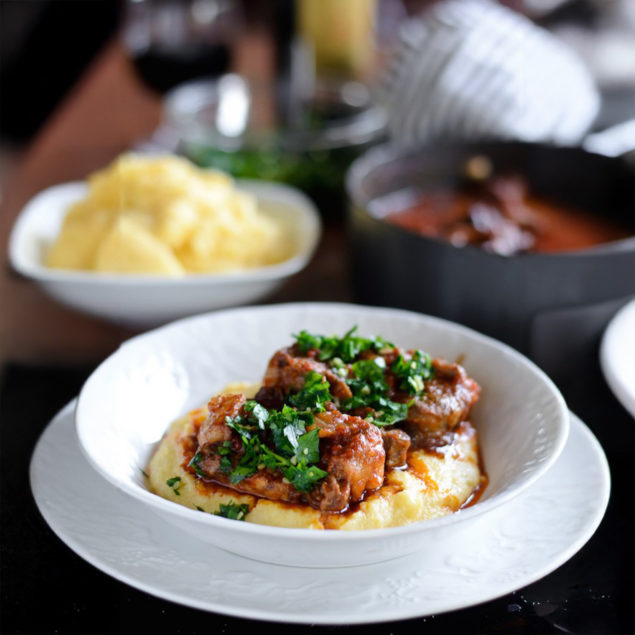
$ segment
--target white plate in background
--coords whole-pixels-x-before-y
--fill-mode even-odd
[[[632,300],[618,311],[607,327],[603,336],[600,348],[600,364],[606,380],[614,394],[631,415],[635,418],[635,300]]]

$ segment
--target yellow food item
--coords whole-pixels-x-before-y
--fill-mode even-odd
[[[180,276],[189,272],[206,273],[236,271],[281,262],[292,255],[288,231],[249,194],[238,190],[230,177],[220,172],[200,169],[185,159],[173,156],[152,157],[126,154],[104,169],[89,177],[87,197],[70,207],[64,221],[60,234],[48,252],[46,263],[49,267],[107,272]]]
[[[486,478],[480,471],[476,434],[470,424],[465,423],[452,444],[436,451],[412,450],[408,454],[408,468],[387,470],[383,485],[350,511],[342,513],[323,512],[308,505],[296,505],[278,502],[239,492],[219,484],[203,481],[184,468],[191,458],[191,440],[198,426],[207,416],[207,407],[201,407],[174,422],[154,453],[146,469],[149,488],[159,496],[188,507],[211,513],[218,512],[222,504],[248,505],[249,510],[243,520],[264,525],[300,528],[354,530],[401,526],[450,514],[458,510]],[[240,392],[240,384],[229,387],[226,392]],[[255,391],[241,391],[247,395]]]
[[[174,276],[182,275],[185,270],[170,248],[141,225],[122,215],[105,235],[98,247],[95,262],[95,269],[99,271],[118,273],[153,273]]]

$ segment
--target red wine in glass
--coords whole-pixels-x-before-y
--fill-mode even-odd
[[[157,92],[162,94],[174,87],[186,81],[205,76],[219,76],[227,72],[230,66],[231,56],[229,47],[223,44],[197,45],[188,44],[178,48],[169,48],[161,47],[149,48],[132,55],[131,59],[137,73],[145,84]]]
[[[122,41],[135,70],[144,84],[161,94],[182,83],[196,78],[220,76],[229,70],[231,62],[231,41],[238,23],[238,8],[232,0],[128,0],[122,30]]]

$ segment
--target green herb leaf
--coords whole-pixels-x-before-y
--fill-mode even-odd
[[[377,426],[389,426],[406,419],[409,405],[392,401],[388,398],[389,388],[386,378],[386,363],[383,357],[378,356],[370,359],[357,361],[352,364],[353,378],[346,380],[353,394],[352,398],[342,404],[343,410],[348,411],[363,407],[371,408],[373,412],[365,418]]]
[[[323,339],[323,337],[319,335],[315,335],[311,334],[304,330],[303,330],[298,334],[294,336],[298,346],[301,352],[305,353],[312,349],[320,349]]]
[[[192,458],[188,464],[188,466],[192,468],[198,476],[205,477],[208,475],[200,468],[199,463],[203,459],[203,455],[201,452],[197,452]]]
[[[230,477],[230,482],[235,485],[239,483],[246,478],[253,475],[257,470],[257,466],[249,464],[240,464],[232,470]]]
[[[304,489],[326,475],[312,464],[319,461],[319,439],[317,430],[307,433],[305,428],[313,422],[313,416],[310,410],[301,411],[285,404],[281,410],[267,410],[259,404],[248,402],[250,406],[244,414],[226,419],[227,425],[237,432],[241,440],[240,454],[235,453],[232,448],[232,443],[227,441],[217,446],[216,451],[221,457],[220,470],[229,475],[230,483],[236,485],[264,467],[273,470],[279,470],[285,475],[289,473],[292,484],[299,483]],[[318,373],[310,378],[308,388],[302,399],[314,402],[318,407],[328,392],[328,385]],[[190,463],[196,471],[199,458],[196,454]],[[198,468],[197,474],[205,476],[204,472]],[[303,473],[312,470],[310,477]]]
[[[391,366],[391,370],[399,381],[399,388],[411,395],[419,395],[423,393],[425,389],[424,382],[430,379],[434,376],[434,370],[431,364],[431,360],[430,356],[419,350],[415,350],[412,355],[407,357],[401,354]]]
[[[179,490],[182,484],[181,477],[176,476],[166,480],[166,485],[171,488],[176,495],[181,495]]]
[[[228,504],[219,504],[219,510],[213,514],[233,520],[244,520],[250,509],[248,504],[238,504],[231,500]]]
[[[315,466],[308,466],[304,465],[294,466],[292,465],[282,471],[285,476],[293,485],[298,490],[304,492],[309,492],[315,485],[318,482],[328,475],[326,472]]]
[[[377,400],[377,410],[366,418],[369,421],[380,427],[392,425],[407,418],[407,413],[412,401],[405,403],[400,403],[392,401],[386,398],[381,398]]]
[[[307,464],[317,463],[320,457],[319,452],[319,430],[316,428],[302,435],[298,440],[294,455],[298,461]]]
[[[249,420],[256,423],[261,430],[265,430],[265,425],[269,415],[268,410],[254,400],[250,400],[245,403],[243,409],[248,415]]]
[[[330,390],[330,385],[325,377],[314,371],[309,371],[304,379],[305,383],[302,389],[296,393],[289,396],[288,399],[289,404],[300,410],[307,410],[321,412],[325,410],[324,404],[329,401],[333,400]]]
[[[243,441],[251,439],[253,435],[257,430],[257,426],[251,425],[248,420],[238,414],[236,417],[226,417],[225,423],[229,427],[236,431],[240,436]]]
[[[378,351],[388,348],[393,350],[394,346],[382,337],[375,337],[367,338],[356,335],[358,326],[354,326],[342,337],[311,334],[304,330],[294,336],[301,352],[306,353],[310,350],[317,349],[319,353],[318,358],[322,361],[330,360],[336,357],[347,363],[353,362],[360,353],[371,349]]]

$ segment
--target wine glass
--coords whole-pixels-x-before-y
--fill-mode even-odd
[[[144,84],[161,95],[175,86],[189,80],[201,77],[216,77],[228,71],[232,57],[231,42],[240,24],[240,10],[235,0],[126,0],[121,34],[124,47],[137,73]]]

